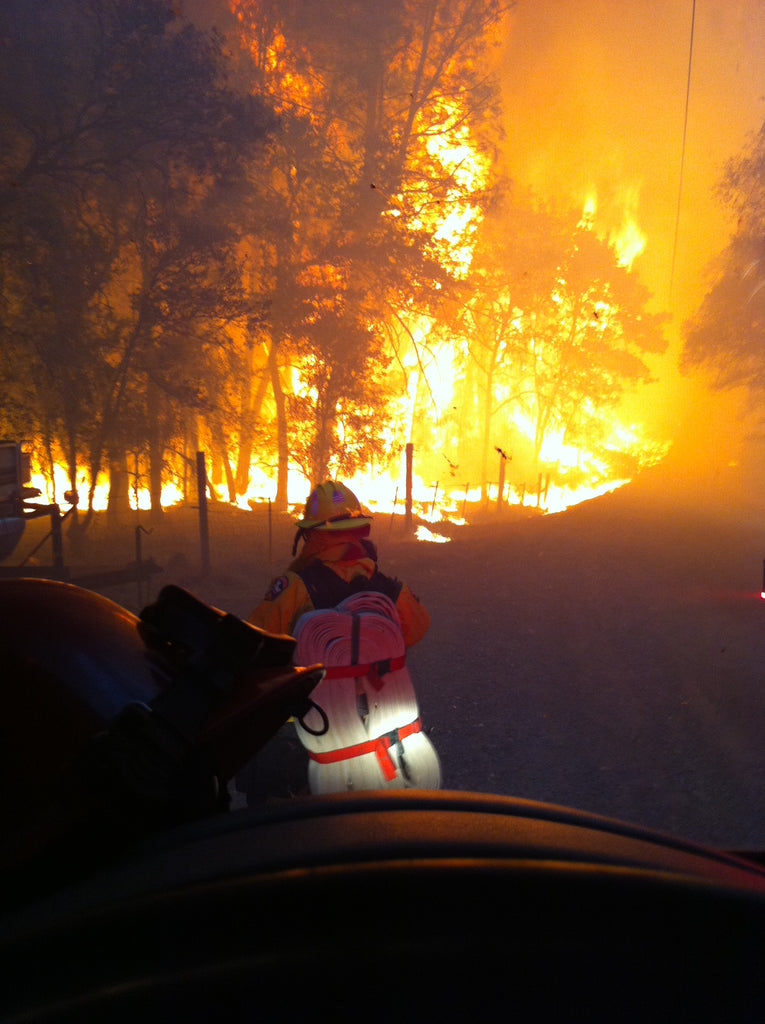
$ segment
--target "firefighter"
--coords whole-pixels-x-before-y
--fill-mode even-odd
[[[383,651],[381,658],[388,659],[389,681],[380,691],[354,671],[326,680],[313,691],[328,714],[327,729],[321,740],[314,740],[304,727],[284,728],[237,781],[237,788],[246,795],[249,806],[272,798],[304,794],[307,781],[312,792],[420,785],[437,789],[440,778],[438,758],[425,734],[421,732],[418,706],[408,670]],[[369,537],[372,521],[352,491],[341,482],[328,480],[312,490],[299,521],[292,550],[293,560],[284,574],[273,580],[261,604],[249,615],[249,622],[271,633],[299,633],[298,621],[305,615],[329,610],[370,591],[389,598],[398,617],[397,636],[406,648],[423,638],[430,624],[429,613],[407,585],[377,569],[377,550]],[[393,755],[382,760],[391,766],[392,777],[383,779],[374,754],[381,743],[374,726],[379,719],[389,740],[394,733],[400,738]],[[366,701],[367,718],[359,719],[359,702],[371,685],[372,699]],[[323,652],[317,649],[309,661],[324,664]],[[364,649],[363,625],[357,641]],[[335,726],[342,724],[343,741]],[[405,762],[410,775],[402,776]],[[305,751],[317,744],[323,749]],[[333,764],[322,763],[328,755]],[[323,748],[332,747],[330,756]]]
[[[400,618],[405,643],[407,648],[419,641],[427,631],[430,621],[428,612],[406,584],[379,571],[376,547],[369,538],[372,518],[363,511],[356,495],[343,483],[329,480],[314,488],[308,498],[302,518],[298,520],[292,561],[285,573],[273,580],[263,600],[248,618],[251,623],[272,633],[291,633],[301,615],[315,609],[334,608],[347,597],[361,591],[379,591],[392,599]],[[298,554],[297,549],[302,540],[303,546]]]

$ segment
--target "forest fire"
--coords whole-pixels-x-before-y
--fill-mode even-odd
[[[295,568],[321,587],[323,542],[301,547],[296,522],[330,529],[335,556],[348,524],[342,515],[305,516],[315,485],[340,480],[360,499],[381,566],[419,594],[432,624],[410,658],[449,786],[555,800],[574,796],[594,815],[636,806],[643,822],[690,823],[695,842],[722,836],[726,850],[765,860],[761,658],[765,581],[751,576],[761,554],[765,471],[765,1],[543,0],[2,0],[0,17],[0,438],[31,455],[30,489],[5,480],[0,523],[5,577],[54,577],[107,594],[132,617],[165,588],[244,617]],[[277,797],[259,784],[293,759],[295,731],[289,724],[271,747],[229,790],[232,813],[248,798],[248,824]],[[83,621],[45,650],[31,681],[105,651],[100,623]],[[403,971],[418,981],[419,964],[393,941],[388,1005],[412,1012],[394,990]],[[199,800],[220,819],[227,792],[207,784]],[[45,599],[28,610],[32,631],[49,624]],[[684,981],[682,956],[662,973]],[[326,603],[343,592],[328,574]],[[350,701],[357,727],[370,708]],[[369,584],[405,600],[377,575]],[[584,990],[600,991],[585,963]],[[571,986],[556,986],[562,1014]],[[274,963],[266,927],[263,963]],[[136,688],[117,663],[115,681]],[[305,609],[297,578],[295,617]],[[9,792],[27,792],[8,772]],[[171,638],[167,655],[186,654]]]
[[[282,512],[301,503],[313,482],[342,477],[381,515],[403,510],[403,453],[410,445],[415,453],[413,500],[420,522],[461,524],[505,507],[554,513],[625,483],[667,450],[622,410],[623,399],[651,377],[645,357],[665,350],[661,316],[647,312],[648,294],[632,267],[648,241],[638,222],[638,190],[627,183],[605,217],[594,188],[579,208],[558,211],[517,187],[503,159],[501,90],[490,55],[507,34],[505,5],[494,0],[380,7],[371,33],[367,5],[318,13],[312,5],[229,0],[236,19],[229,45],[240,47],[236,93],[209,84],[227,81],[216,62],[227,59],[202,33],[182,56],[177,91],[163,100],[180,127],[170,141],[134,121],[134,83],[119,77],[129,62],[121,56],[108,87],[109,102],[122,102],[119,138],[137,138],[143,161],[93,134],[82,153],[59,140],[65,159],[44,178],[68,184],[49,204],[61,213],[55,235],[35,237],[39,217],[8,221],[32,252],[51,255],[30,277],[31,258],[14,264],[7,336],[21,339],[10,355],[41,383],[23,412],[34,422],[35,483],[51,499],[78,490],[81,509],[141,509],[195,501],[194,454],[205,452],[213,497],[245,509],[266,501]],[[59,58],[74,110],[99,109],[83,82],[66,80],[68,49]],[[158,51],[175,43],[160,21],[141,27]],[[19,118],[17,179],[25,179],[24,153],[35,149]],[[89,170],[100,145],[107,170],[95,185]],[[83,24],[81,36],[63,34],[62,46],[83,46],[91,28]],[[77,239],[77,246],[59,251],[61,238]],[[147,97],[159,86],[151,77],[144,84]],[[120,21],[106,27],[122,40]],[[56,118],[45,129],[58,139]]]

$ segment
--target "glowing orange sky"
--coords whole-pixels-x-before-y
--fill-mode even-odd
[[[693,0],[574,0],[520,0],[514,11],[503,64],[508,158],[512,174],[540,194],[579,204],[594,187],[598,195],[598,215],[605,230],[615,227],[623,215],[625,191],[637,194],[637,220],[647,239],[646,249],[633,266],[654,293],[656,307],[673,313],[670,350],[656,368],[663,381],[650,405],[667,410],[666,394],[691,407],[691,420],[700,403],[696,385],[678,379],[675,368],[682,322],[703,299],[705,264],[725,246],[731,227],[711,194],[727,159],[739,152],[750,132],[758,130],[765,118],[765,6],[761,0],[697,0],[682,200],[674,280],[670,291],[672,256],[679,185]]]

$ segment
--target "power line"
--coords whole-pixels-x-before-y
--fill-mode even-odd
[[[678,194],[674,234],[670,280],[669,287],[669,300],[671,303],[673,287],[677,248],[679,226],[684,174],[686,143],[688,119],[693,49],[695,21],[696,0],[693,0],[687,78],[682,145]]]

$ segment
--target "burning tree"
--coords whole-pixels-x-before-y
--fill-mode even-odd
[[[601,477],[612,469],[603,463],[605,451],[620,447],[613,435],[612,413],[628,388],[651,377],[643,356],[666,349],[661,327],[664,318],[645,311],[649,293],[607,240],[598,237],[591,222],[577,213],[559,214],[535,204],[532,197],[509,194],[484,227],[469,280],[470,294],[459,316],[464,335],[459,406],[474,404],[483,495],[486,500],[488,456],[499,441],[513,451],[520,470],[534,480],[542,463],[560,470],[561,444],[600,459]]]
[[[509,5],[498,0],[402,0],[324,5],[308,0],[230,0],[242,53],[236,62],[238,94],[225,81],[232,64],[219,38],[181,21],[166,0],[23,3],[11,0],[3,30],[8,58],[1,81],[0,224],[5,303],[0,317],[6,381],[36,380],[35,424],[53,459],[64,448],[73,484],[82,463],[89,464],[91,496],[104,463],[146,479],[156,509],[172,462],[199,446],[207,447],[231,501],[242,499],[257,468],[276,474],[276,506],[287,503],[290,467],[311,479],[385,468],[409,440],[429,446],[432,467],[474,470],[474,447],[482,452],[479,473],[486,494],[488,454],[496,443],[528,447],[530,464],[553,462],[553,439],[608,448],[609,411],[630,382],[646,377],[642,353],[661,348],[657,322],[644,313],[645,294],[606,243],[576,217],[554,215],[513,194],[498,208],[496,153],[502,130],[491,58]],[[51,59],[38,63],[28,57],[30,45]]]
[[[128,445],[138,445],[151,456],[158,500],[163,447],[157,395],[170,399],[193,345],[182,352],[168,340],[175,334],[189,335],[197,322],[231,317],[237,306],[240,273],[232,261],[234,236],[219,215],[222,201],[236,182],[242,160],[263,135],[267,122],[261,102],[232,93],[224,83],[220,43],[179,20],[167,1],[147,0],[126,5],[105,0],[27,4],[11,0],[2,10],[3,65],[0,80],[0,229],[5,302],[0,320],[4,348],[11,356],[5,372],[16,381],[35,381],[35,389],[26,404],[26,435],[35,418],[40,431],[64,445],[73,489],[84,451],[89,462],[91,495],[106,453],[120,462]],[[134,434],[126,423],[128,410],[139,429]]]
[[[484,223],[495,185],[491,157],[497,138],[496,100],[487,58],[494,33],[501,31],[505,5],[487,2],[355,3],[336,9],[295,0],[282,4],[237,0],[235,7],[265,95],[282,113],[283,123],[263,197],[281,216],[262,278],[271,284],[270,361],[279,445],[279,495],[286,496],[288,460],[293,459],[314,482],[331,469],[345,473],[414,439],[466,466],[475,422],[480,422],[481,476],[485,491],[492,431],[504,421],[516,435],[527,435],[534,464],[548,453],[553,436],[602,450],[609,446],[607,417],[627,387],[649,375],[641,355],[665,348],[658,320],[645,313],[646,293],[609,244],[574,220],[531,209],[514,198],[496,214],[493,229]],[[387,387],[367,388],[387,359],[391,363]],[[454,397],[454,370],[462,373],[460,394]]]
[[[472,192],[457,171],[460,153],[447,166],[436,151],[456,139],[466,119],[486,117],[491,95],[481,63],[490,31],[497,28],[505,5],[491,0],[380,4],[366,0],[336,8],[295,0],[277,5],[255,0],[236,0],[244,44],[250,49],[260,88],[282,114],[283,124],[262,193],[281,224],[264,259],[261,277],[271,285],[271,335],[269,359],[278,438],[278,502],[285,502],[289,457],[313,448],[312,458],[300,457],[306,471],[321,476],[331,460],[342,469],[350,439],[359,458],[379,455],[380,423],[389,420],[388,388],[362,388],[361,382],[379,378],[379,366],[386,360],[384,341],[395,338],[397,360],[413,336],[401,314],[413,295],[418,311],[433,311],[455,267],[455,233],[469,233],[464,211]],[[288,413],[288,366],[297,359],[291,405],[293,413],[311,416],[312,432]],[[444,229],[448,217],[462,203],[463,223]],[[390,330],[398,319],[402,332]]]

